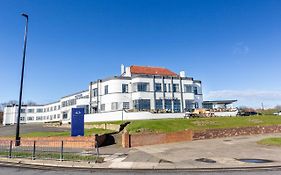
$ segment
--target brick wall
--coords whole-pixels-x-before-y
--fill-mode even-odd
[[[65,148],[82,148],[89,149],[95,147],[95,136],[75,137],[66,136],[64,137],[31,137],[21,138],[21,146],[33,146],[35,140],[36,142],[36,146],[43,147],[60,147],[63,140],[64,144],[63,142]],[[0,137],[0,145],[4,146],[10,143],[10,141],[13,141],[13,144],[15,138],[9,137]],[[97,136],[98,144],[101,145],[104,141],[106,137],[105,135],[99,135],[101,136]]]
[[[176,132],[170,133],[151,133],[133,134],[123,133],[122,138],[122,146],[127,148],[130,147],[134,147],[147,145],[162,144],[176,142],[188,141],[192,141],[192,137],[193,135],[191,130],[187,130],[185,131]]]
[[[210,129],[202,131],[194,131],[193,138],[193,140],[210,139],[216,138],[229,137],[247,135],[263,134],[268,133],[277,133],[281,132],[281,125],[276,125],[274,126],[260,126],[250,127],[236,128],[218,129]]]
[[[281,133],[281,125],[276,125],[274,126],[263,126],[247,127],[239,128],[217,129],[210,129],[202,131],[195,131],[193,132],[189,130],[185,131],[176,132],[170,133],[151,133],[133,134],[123,133],[122,138],[122,146],[126,148],[139,146],[159,144],[163,144],[167,143],[187,141],[218,138],[228,137],[248,135],[262,134],[269,133]]]

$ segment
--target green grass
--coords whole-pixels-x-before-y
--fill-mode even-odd
[[[111,121],[107,122],[87,122],[84,124],[90,125],[94,125],[107,124],[114,124],[119,125],[123,123],[122,121]]]
[[[208,129],[227,128],[247,127],[254,126],[264,126],[281,124],[281,117],[270,115],[260,116],[238,117],[224,117],[204,118],[182,119],[169,119],[149,120],[145,120],[133,121],[127,126],[127,130],[129,133],[148,132],[171,132],[180,131],[188,129],[196,130],[195,131]]]
[[[64,131],[62,132],[34,132],[23,134],[22,133],[22,137],[39,137],[56,136],[70,136],[70,131]],[[106,129],[94,128],[90,129],[85,129],[85,136],[93,136],[95,134],[104,134],[114,132],[114,131]]]
[[[281,137],[275,137],[273,138],[266,138],[261,140],[256,143],[269,146],[277,146],[281,147]]]
[[[81,155],[73,153],[65,153],[63,154],[63,158],[64,160],[79,161],[95,161],[102,162],[103,160],[102,156],[97,158],[97,157],[93,155]],[[36,159],[54,159],[59,160],[60,158],[60,153],[52,153],[44,152],[40,152],[35,154]],[[32,153],[30,152],[12,152],[12,157],[25,158],[30,158],[32,157]],[[1,153],[0,151],[0,156],[8,156],[8,152],[6,152],[2,151]]]

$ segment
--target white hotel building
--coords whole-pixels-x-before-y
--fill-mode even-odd
[[[187,111],[197,108],[202,108],[203,99],[201,81],[185,76],[185,72],[181,72],[177,74],[165,68],[142,66],[135,66],[125,67],[121,64],[121,75],[103,79],[99,79],[89,84],[88,90],[83,91],[63,97],[59,100],[55,102],[43,105],[27,106],[22,106],[20,123],[46,122],[59,121],[66,123],[71,122],[71,108],[81,107],[85,109],[85,121],[98,121],[121,120],[119,115],[126,116],[124,119],[144,119],[153,117],[144,117],[154,113],[157,118],[163,116],[172,116],[176,114],[178,116]],[[8,105],[4,110],[3,125],[8,125],[16,123],[18,107],[17,105]]]

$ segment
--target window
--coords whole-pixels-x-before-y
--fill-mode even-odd
[[[52,108],[51,106],[50,111],[53,111],[53,107]]]
[[[130,103],[128,102],[123,102],[123,109],[129,109],[130,107]]]
[[[135,100],[133,101],[134,109],[136,109],[140,111],[145,111],[150,110],[150,100],[148,99],[142,99],[138,100]]]
[[[162,100],[161,99],[157,99],[156,102],[156,104],[155,109],[158,110],[162,110],[163,109]]]
[[[57,118],[60,119],[60,114],[57,114]]]
[[[60,109],[60,105],[58,105],[58,111]]]
[[[136,91],[139,91],[144,92],[149,91],[149,83],[137,83],[136,86]]]
[[[181,106],[180,100],[176,99],[174,101],[174,112],[181,112],[181,109],[180,104]]]
[[[193,110],[195,108],[194,105],[194,104],[192,100],[185,100],[185,105],[186,111],[192,112],[192,108]]]
[[[27,117],[28,122],[29,121],[34,120],[34,117]]]
[[[36,116],[36,120],[42,120],[42,116]]]
[[[105,104],[101,104],[101,111],[105,111]]]
[[[21,113],[25,113],[27,111],[25,109],[21,109]]]
[[[198,91],[197,87],[193,87],[193,91],[195,95],[198,95]]]
[[[57,110],[57,106],[54,106],[54,110]]]
[[[76,104],[76,99],[72,99],[68,101],[68,106],[71,106]]]
[[[62,103],[62,107],[71,106],[76,104],[76,99],[69,99],[71,100],[63,101]],[[48,110],[47,109],[47,111],[48,111]]]
[[[62,115],[63,119],[67,119],[68,117],[68,116],[67,112],[63,112],[63,117]]]
[[[28,113],[34,113],[34,109],[28,109]]]
[[[192,93],[192,86],[190,85],[184,85],[184,92],[187,93]]]
[[[164,87],[164,92],[167,92],[167,84],[165,82]]]
[[[98,97],[98,89],[96,87],[94,90],[93,88],[93,92],[92,96],[96,97],[97,95]]]
[[[155,83],[155,91],[157,92],[161,92],[162,90],[162,86],[161,88],[162,84],[160,83]]]
[[[25,117],[20,117],[20,121],[25,121]]]
[[[111,110],[117,110],[118,108],[118,102],[112,102],[111,105]]]
[[[39,108],[35,111],[38,113],[44,112],[43,111],[43,109],[41,108]]]
[[[172,101],[169,99],[165,99],[165,108],[166,110],[170,110],[171,112],[172,108]]]
[[[104,86],[104,93],[105,95],[108,94],[108,85]]]
[[[199,106],[198,102],[195,102],[195,108],[198,109],[199,107]]]
[[[173,92],[179,92],[179,84],[173,84]]]
[[[128,84],[122,84],[122,93],[128,93]]]

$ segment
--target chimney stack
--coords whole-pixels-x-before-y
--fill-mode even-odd
[[[125,68],[124,64],[121,64],[121,74],[122,76],[125,72]]]
[[[183,77],[181,78],[186,77],[185,71],[180,71],[180,77]]]

